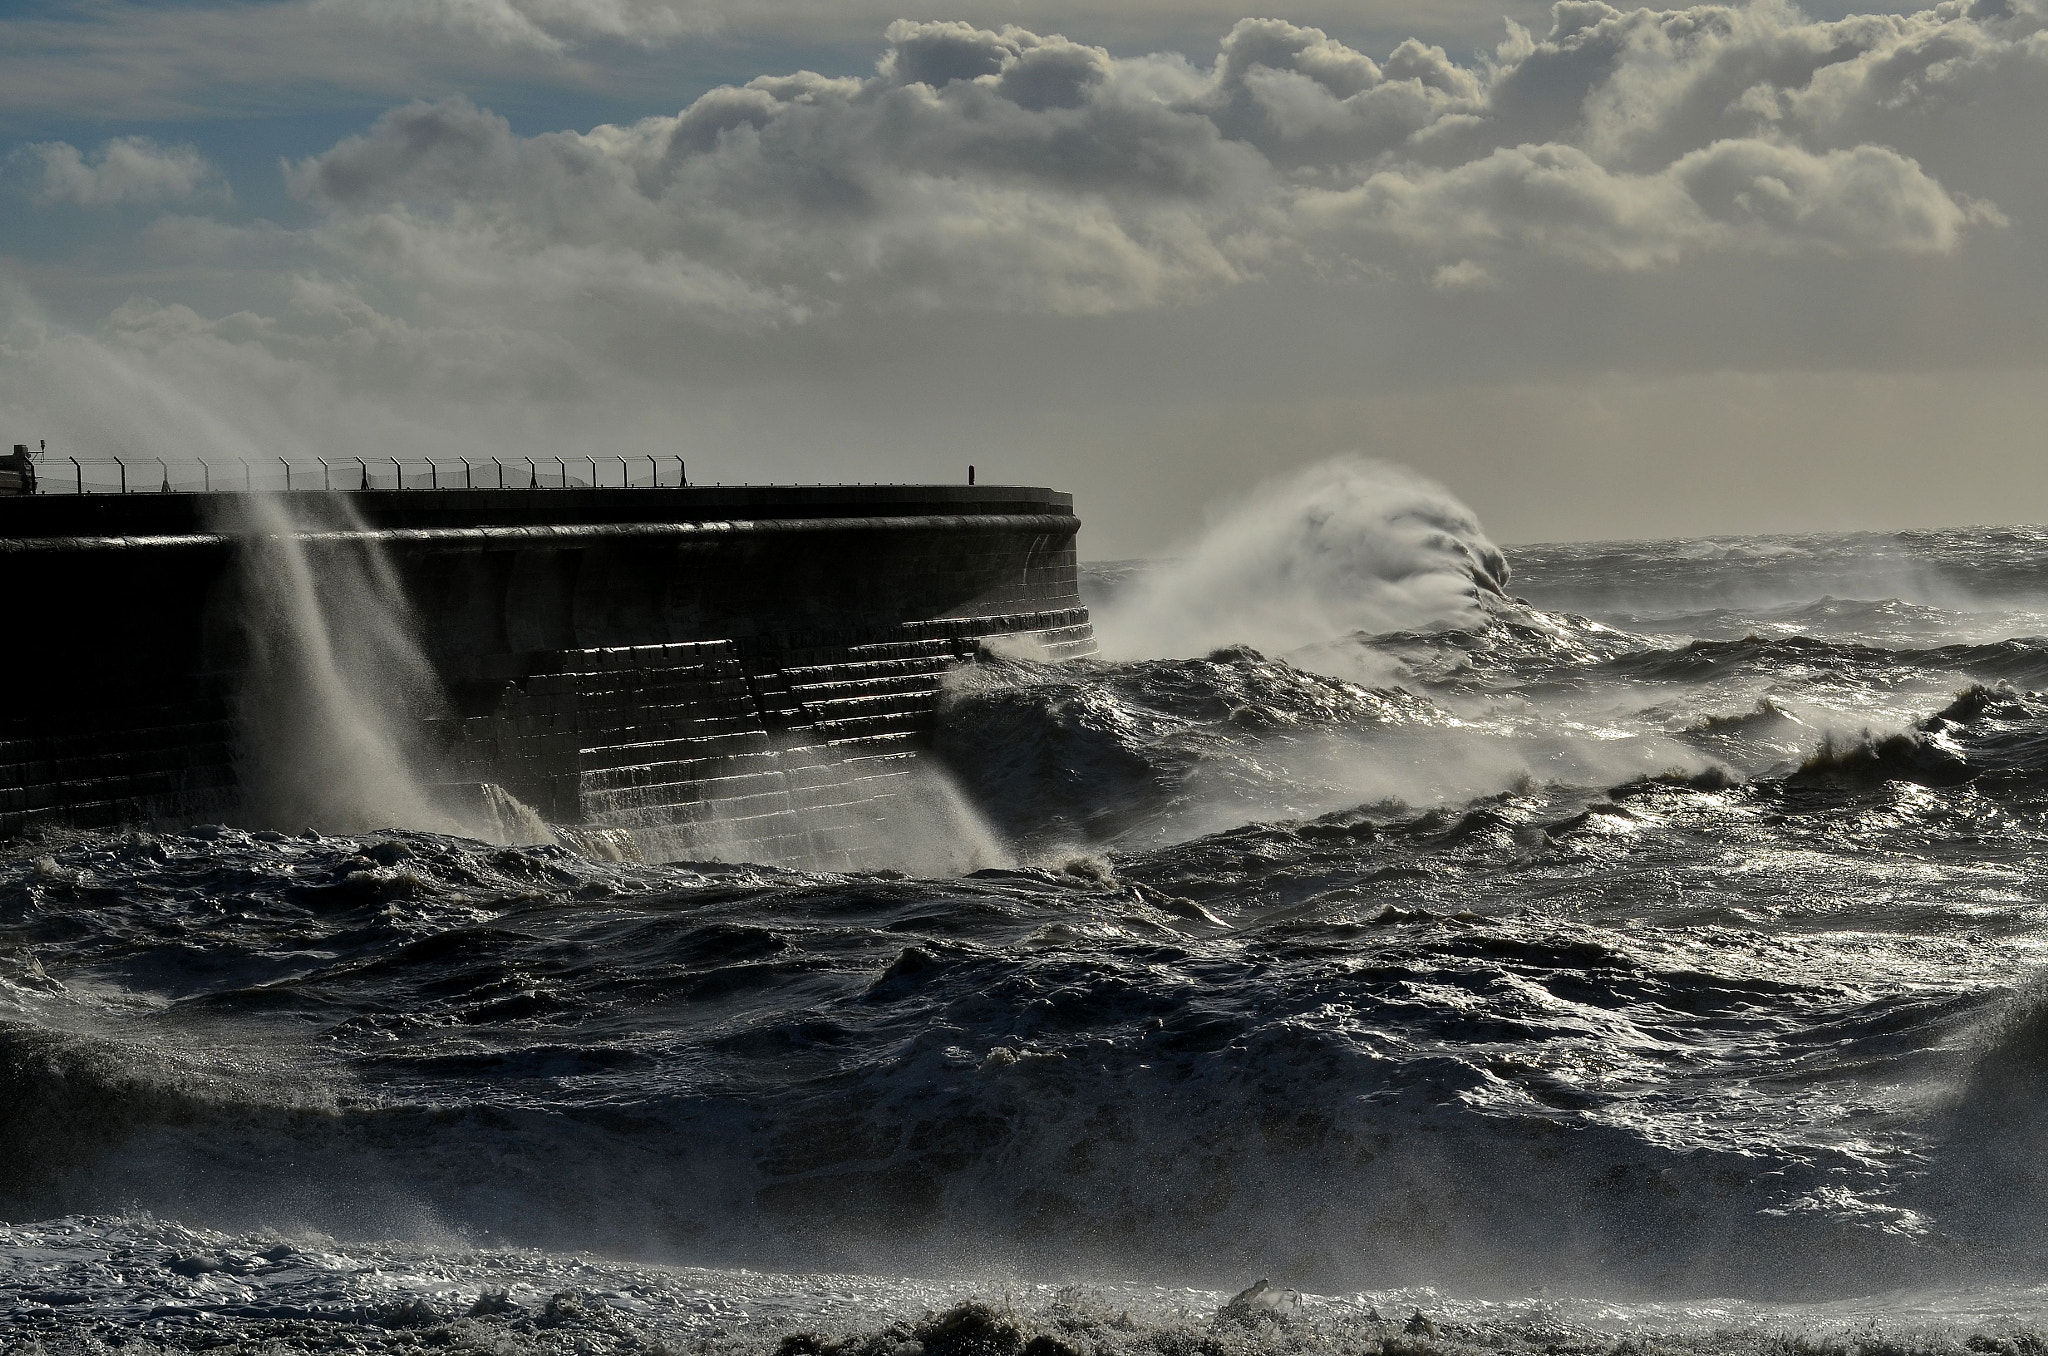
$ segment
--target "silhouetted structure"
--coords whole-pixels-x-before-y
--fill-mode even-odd
[[[888,756],[912,745],[936,706],[939,674],[993,635],[1032,636],[1051,658],[1093,653],[1093,633],[1077,591],[1072,497],[1045,489],[984,486],[743,487],[353,492],[345,496],[400,575],[453,708],[421,729],[443,778],[502,784],[551,819],[653,832],[713,816],[762,841],[793,831],[794,820],[855,813],[889,778]],[[0,678],[0,834],[33,827],[232,817],[236,807],[237,698],[248,660],[252,609],[237,558],[247,545],[216,525],[227,496],[172,493],[0,499],[0,561],[12,606],[13,658]],[[298,520],[315,520],[333,499],[319,490],[279,496]],[[362,544],[363,532],[306,535],[308,558]]]
[[[35,494],[37,487],[36,467],[26,444],[14,444],[11,453],[0,455],[0,495],[24,495]]]

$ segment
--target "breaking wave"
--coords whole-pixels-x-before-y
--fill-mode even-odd
[[[1127,637],[1163,636],[1147,657],[1055,664],[993,654],[949,679],[935,744],[978,835],[956,876],[798,871],[744,863],[623,861],[577,839],[515,847],[424,829],[298,835],[207,826],[27,843],[0,864],[0,1210],[0,1240],[0,1336],[55,1344],[115,1330],[174,1349],[232,1340],[304,1347],[404,1337],[465,1350],[782,1350],[786,1356],[1138,1356],[1325,1350],[1758,1349],[1793,1331],[1814,1350],[2025,1350],[2047,1308],[2040,942],[2048,893],[2048,651],[2036,633],[1875,600],[1751,614],[1723,598],[1711,627],[1686,630],[1713,573],[1822,560],[1825,544],[1704,554],[1682,543],[1521,550],[1515,599],[1478,526],[1431,488],[1349,461],[1275,489],[1155,584],[1125,571]],[[1928,545],[1930,575],[1972,558],[1972,535]],[[1632,568],[1674,596],[1601,601]],[[2009,540],[1992,535],[1985,570],[2016,580]],[[1309,600],[1290,612],[1261,602],[1294,581]]]
[[[1401,467],[1356,457],[1334,459],[1267,483],[1177,552],[1175,561],[1143,574],[1095,617],[1104,654],[1117,658],[1179,657],[1237,643],[1279,652],[1354,632],[1379,632],[1476,620],[1480,598],[1503,595],[1509,572],[1504,556],[1484,535],[1473,513],[1441,487]]]

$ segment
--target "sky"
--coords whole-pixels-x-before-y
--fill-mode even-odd
[[[1951,0],[1931,8],[1754,3],[1626,12],[1592,0],[1311,0],[1250,12],[1238,0],[188,0],[17,0],[0,10],[0,433],[74,456],[684,456],[702,481],[962,481],[1051,485],[1075,493],[1090,558],[1160,554],[1265,481],[1342,453],[1386,458],[1444,483],[1503,542],[2048,520],[2048,0]]]

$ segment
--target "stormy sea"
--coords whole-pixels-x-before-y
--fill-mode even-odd
[[[677,860],[425,831],[163,824],[10,844],[0,867],[0,1340],[5,1352],[753,1352],[786,1356],[1222,1356],[1226,1353],[2044,1351],[2048,1291],[2048,529],[2022,527],[1497,547],[1450,493],[1383,466],[1340,461],[1266,488],[1165,558],[1087,570],[1102,657],[1056,664],[1007,646],[950,675],[928,763],[947,807],[877,827],[878,869],[847,875],[795,861]]]

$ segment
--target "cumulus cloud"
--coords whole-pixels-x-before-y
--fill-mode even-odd
[[[226,198],[227,188],[218,170],[192,144],[164,146],[146,137],[132,136],[110,139],[89,156],[65,141],[42,143],[27,147],[20,157],[40,162],[41,182],[34,196],[42,204],[69,203],[86,206],[103,206],[128,203],[155,204],[189,200],[200,197]]]
[[[1130,57],[1020,27],[897,21],[869,77],[767,76],[710,92],[671,118],[528,137],[463,99],[409,105],[289,172],[293,192],[326,214],[325,240],[359,266],[480,305],[496,287],[542,299],[587,293],[727,326],[791,325],[848,308],[1095,314],[1187,303],[1287,267],[1415,276],[1448,290],[1511,285],[1520,266],[1652,271],[1695,256],[1946,256],[2009,223],[1995,199],[1964,192],[1871,129],[1948,116],[1980,79],[2048,71],[2048,38],[2033,10],[1957,0],[1922,14],[1814,22],[1772,5],[1623,13],[1593,0],[1566,0],[1542,39],[1516,28],[1487,65],[1459,66],[1439,48],[1407,40],[1376,59],[1312,28],[1264,18],[1235,24],[1206,68],[1174,55]]]
[[[954,308],[1092,313],[1187,300],[1242,277],[1247,251],[1229,238],[1231,221],[1246,221],[1266,203],[1270,170],[1254,148],[1226,140],[1208,118],[1172,106],[1152,85],[1161,68],[1179,84],[1193,78],[1170,63],[1115,63],[1096,50],[1012,30],[992,34],[958,25],[896,25],[878,76],[860,81],[799,74],[711,92],[674,118],[521,139],[500,119],[459,99],[393,111],[368,132],[292,168],[292,190],[325,210],[366,264],[410,267],[405,245],[436,229],[483,237],[523,263],[582,249],[587,267],[614,251],[702,279],[722,295],[747,295],[790,320],[862,300],[904,309]]]
[[[138,236],[149,290],[100,324],[107,390],[199,393],[278,446],[340,449],[361,437],[482,450],[601,427],[623,452],[708,437],[711,407],[736,409],[719,436],[774,458],[777,411],[801,388],[824,446],[862,418],[882,446],[925,409],[948,408],[943,456],[1014,433],[1022,410],[1073,408],[1076,425],[1138,399],[1192,408],[1224,388],[1279,402],[1304,422],[1368,385],[1560,379],[1566,373],[1903,364],[2041,361],[2037,304],[2048,292],[2033,231],[2048,215],[2048,183],[2007,134],[2048,117],[2048,0],[1953,0],[1921,13],[1814,20],[1774,3],[1631,11],[1571,0],[1476,59],[1415,39],[1355,47],[1311,25],[1264,18],[1227,23],[1205,53],[1121,51],[1020,25],[897,21],[859,75],[771,74],[711,90],[675,112],[617,125],[529,134],[467,97],[405,103],[285,172],[301,213],[284,226],[167,216]],[[510,52],[571,52],[619,15],[619,42],[641,21],[631,6],[452,0],[435,10],[359,10],[381,24],[472,25],[476,42]],[[185,180],[125,173],[113,145],[101,152],[38,148],[52,201],[169,201],[215,184],[193,152]],[[14,374],[99,370],[63,349],[15,348]],[[48,406],[58,378],[15,376],[0,397]],[[1353,430],[1327,430],[1321,446],[1374,445]]]
[[[1385,232],[1425,252],[1457,254],[1478,250],[1556,257],[1594,266],[1639,269],[1672,263],[1689,253],[1823,250],[1838,254],[1886,252],[1938,254],[1954,250],[1968,226],[2008,224],[1995,205],[1954,197],[1916,163],[1884,147],[1866,146],[1815,153],[1773,142],[1748,139],[1720,141],[1691,152],[1654,174],[1617,173],[1578,148],[1553,144],[1497,150],[1482,159],[1446,171],[1409,167],[1378,172],[1353,190],[1303,195],[1302,215],[1329,230]]]
[[[579,89],[639,103],[732,67],[733,53],[795,47],[815,62],[860,61],[890,21],[913,14],[1022,25],[1040,32],[1063,31],[1126,49],[1202,47],[1242,14],[1235,0],[1123,0],[1107,7],[1091,0],[948,0],[945,5],[905,6],[898,0],[260,0],[185,0],[171,7],[149,0],[54,0],[0,8],[0,107],[99,118],[211,115],[227,110],[362,106],[364,96],[401,98],[424,89],[475,91],[517,81],[531,89]],[[1346,32],[1386,34],[1390,44],[1417,32],[1462,53],[1497,36],[1503,12],[1526,18],[1546,12],[1543,0],[1295,0],[1286,11],[1300,21],[1342,24]]]

